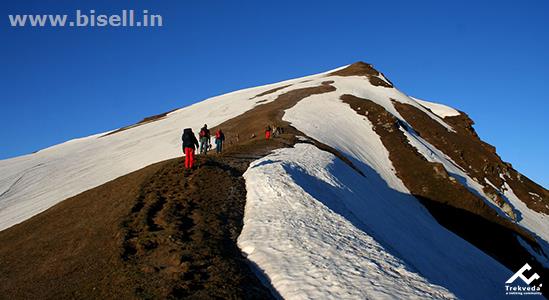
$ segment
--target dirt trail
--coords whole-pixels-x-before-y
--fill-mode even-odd
[[[245,182],[242,176],[250,163],[274,149],[293,144],[293,135],[288,135],[273,140],[255,140],[235,146],[221,156],[198,156],[196,170],[184,171],[182,158],[170,160],[148,167],[66,200],[36,217],[0,233],[0,299],[39,298],[43,299],[100,298],[165,299],[174,298],[273,299],[269,289],[260,282],[236,245],[236,241],[243,225],[243,216],[246,197]]]
[[[271,293],[256,278],[236,244],[237,239],[243,226],[243,216],[246,197],[245,182],[242,176],[251,162],[269,153],[273,149],[288,145],[291,141],[281,138],[272,141],[257,140],[231,149],[220,156],[209,155],[204,157],[199,157],[196,169],[192,171],[183,171],[183,160],[173,160],[168,162],[143,185],[138,198],[127,217],[122,224],[124,234],[122,243],[123,247],[121,256],[128,268],[137,273],[147,274],[136,285],[136,294],[140,297],[194,298],[199,299],[219,297],[225,299],[272,299]]]

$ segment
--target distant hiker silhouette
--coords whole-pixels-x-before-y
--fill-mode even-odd
[[[279,126],[275,125],[273,125],[272,133],[272,137],[276,137],[283,133],[283,129]]]
[[[269,140],[271,136],[272,130],[270,126],[267,126],[265,132],[265,137],[268,141]]]
[[[188,169],[192,168],[194,163],[194,159],[195,145],[198,149],[199,144],[191,128],[186,128],[183,132],[182,138],[183,146],[182,144],[184,155],[185,153],[185,168]]]
[[[203,154],[207,154],[208,149],[211,147],[210,142],[210,132],[208,128],[207,129],[207,124],[203,124],[205,125],[201,128],[199,135],[200,143],[200,153]]]
[[[225,138],[224,134],[221,129],[218,129],[215,134],[216,152],[218,154],[222,152],[223,145]]]

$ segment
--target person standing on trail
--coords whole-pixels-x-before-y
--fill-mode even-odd
[[[201,128],[199,135],[200,143],[200,153],[203,154],[207,154],[208,149],[210,146],[210,132],[208,128],[207,129],[207,124],[203,124],[205,125]]]
[[[218,129],[215,134],[216,152],[216,153],[220,154],[222,151],[222,149],[225,138],[224,134],[221,129]]]
[[[266,140],[269,140],[271,136],[272,130],[270,126],[267,126],[265,132],[265,136]]]
[[[194,163],[194,159],[195,145],[197,149],[199,147],[198,142],[191,128],[186,128],[183,132],[182,138],[183,146],[182,144],[184,155],[185,153],[185,168],[187,169],[191,169]]]

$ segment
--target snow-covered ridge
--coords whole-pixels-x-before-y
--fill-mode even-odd
[[[308,144],[298,144],[293,148],[281,149],[253,163],[245,174],[247,193],[244,227],[238,241],[243,252],[265,272],[275,289],[286,299],[494,299],[503,296],[502,283],[513,274],[492,258],[439,225],[414,197],[380,184],[384,181],[371,169],[365,177],[357,176],[355,171],[333,155]]]

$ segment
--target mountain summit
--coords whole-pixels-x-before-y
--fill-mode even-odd
[[[494,147],[480,140],[468,115],[451,107],[410,97],[397,89],[390,80],[368,63],[358,62],[328,72],[220,95],[178,110],[150,117],[134,125],[60,144],[26,156],[0,161],[0,242],[4,245],[0,251],[0,273],[9,275],[0,288],[0,294],[28,297],[44,293],[51,297],[103,297],[115,294],[130,297],[182,297],[263,298],[267,297],[352,299],[381,298],[491,299],[505,295],[505,282],[527,262],[541,278],[530,285],[539,286],[549,276],[549,192],[501,160]],[[200,155],[198,169],[184,173],[181,161],[181,129],[191,127],[196,133],[203,124],[225,131],[225,152],[217,157]],[[264,131],[268,125],[281,131],[273,139],[265,140]]]

